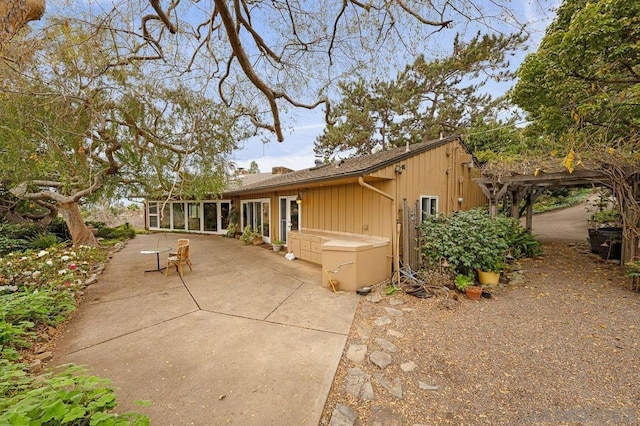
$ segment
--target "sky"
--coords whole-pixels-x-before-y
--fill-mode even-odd
[[[285,140],[278,143],[274,134],[250,139],[242,143],[240,148],[234,152],[231,159],[237,166],[248,169],[253,160],[257,163],[261,172],[270,172],[272,167],[283,166],[294,170],[298,170],[314,166],[315,157],[313,151],[314,141],[322,132],[325,126],[322,107],[312,111],[300,110],[295,111],[296,117],[289,115],[284,119],[291,125],[285,132]],[[527,29],[531,34],[528,51],[535,51],[543,36],[545,28],[553,19],[555,15],[554,11],[560,4],[560,0],[517,0],[513,2],[515,8],[520,8],[517,12],[527,24]],[[513,84],[488,86],[494,95],[500,95],[506,92]],[[512,66],[516,68],[525,57],[526,52],[522,52],[512,59]],[[451,37],[455,33],[455,29],[450,31]],[[438,43],[437,39],[433,41]]]

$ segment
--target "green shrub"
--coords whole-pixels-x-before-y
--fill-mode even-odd
[[[114,228],[103,227],[98,230],[97,236],[102,238],[109,239],[118,240],[133,239],[135,236],[135,230],[127,225],[121,225],[120,227]]]
[[[17,224],[6,222],[0,222],[0,235],[1,235],[9,239],[27,239],[35,237],[40,232],[40,228],[34,223],[21,223]]]
[[[253,240],[258,234],[255,233],[249,225],[247,225],[244,229],[241,236],[240,235],[240,240],[246,245],[250,244]]]
[[[67,241],[71,239],[70,233],[66,223],[62,217],[58,216],[47,226],[47,231],[57,236],[59,240],[63,241]]]
[[[67,291],[57,291],[53,289],[41,288],[38,292],[24,291],[20,291],[0,296],[0,301],[3,303],[0,307],[0,317],[7,321],[15,323],[26,321],[30,321],[54,326],[65,320],[75,309],[75,303],[73,294]]]
[[[0,424],[80,425],[149,425],[149,419],[145,416],[135,413],[126,413],[119,415],[110,412],[117,406],[114,390],[109,380],[87,375],[83,368],[75,366],[66,366],[65,370],[59,373],[48,372],[36,377],[30,375],[24,371],[24,366],[0,360]]]
[[[430,216],[426,218],[421,227],[422,231],[422,250],[431,265],[437,265],[444,256],[457,274],[466,275],[472,273],[477,269],[488,271],[497,272],[504,268],[507,252],[516,258],[534,254],[540,250],[540,245],[529,233],[520,226],[517,220],[501,216],[491,219],[486,209],[475,209],[464,212],[458,212],[448,215]]]
[[[30,239],[29,244],[30,248],[35,250],[38,249],[46,249],[51,247],[57,244],[58,240],[57,236],[51,233],[45,232],[38,235]]]
[[[106,227],[106,223],[101,221],[87,221],[85,222],[87,226],[91,226],[99,230]]]
[[[2,353],[4,359],[5,350],[12,350],[12,353],[16,353],[15,350],[31,347],[35,334],[32,330],[35,324],[29,321],[12,322],[8,322],[3,319],[0,319],[0,350]]]
[[[7,238],[6,236],[0,235],[0,256],[3,256],[9,253],[16,251],[22,251],[28,249],[30,243],[25,239],[21,239]]]

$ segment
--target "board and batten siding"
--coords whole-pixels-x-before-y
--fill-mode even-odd
[[[415,203],[421,196],[438,196],[439,212],[448,213],[458,210],[466,210],[486,204],[486,200],[480,188],[470,177],[476,173],[476,169],[469,168],[468,164],[471,159],[459,142],[453,141],[404,160],[373,173],[372,177],[396,180],[398,204],[405,198],[411,204]],[[396,193],[392,185],[387,185],[386,191],[390,193]],[[396,166],[404,166],[401,173],[396,173]],[[457,202],[459,198],[463,199],[462,203]]]
[[[303,200],[302,209],[302,228],[345,233],[387,237],[391,238],[391,201],[380,195],[355,183],[342,184],[344,185],[327,186],[305,189],[302,195]],[[371,184],[384,191],[380,182],[372,182]]]

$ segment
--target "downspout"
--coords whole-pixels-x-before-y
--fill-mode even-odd
[[[398,240],[397,219],[396,198],[392,195],[385,192],[365,182],[363,177],[359,175],[358,181],[359,185],[363,187],[371,190],[377,193],[390,200],[391,200],[391,205],[392,213],[391,217],[392,221],[392,251],[394,270],[397,273],[399,270],[399,256],[398,249],[396,245]],[[399,272],[397,276],[399,277]]]

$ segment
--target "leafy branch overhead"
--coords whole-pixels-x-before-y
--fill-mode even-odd
[[[495,115],[504,100],[482,92],[482,88],[490,81],[500,82],[514,77],[509,68],[508,56],[523,45],[524,39],[522,35],[502,36],[478,35],[468,42],[461,41],[459,36],[455,38],[450,56],[439,59],[429,60],[420,55],[391,81],[377,81],[369,82],[364,79],[340,83],[342,98],[330,113],[330,123],[315,143],[315,152],[325,157],[331,157],[339,153],[366,154],[428,139],[436,138],[441,134],[461,133],[477,122],[482,122]]]
[[[452,27],[495,30],[499,28],[517,31],[524,26],[513,11],[509,0],[497,0],[484,4],[462,0],[439,2],[425,2],[417,0],[375,0],[364,2],[357,0],[328,0],[307,2],[298,0],[215,0],[211,2],[151,0],[147,2],[111,2],[100,2],[101,16],[91,16],[97,9],[91,10],[87,19],[115,30],[116,37],[123,35],[132,36],[110,66],[121,66],[140,60],[169,63],[191,76],[198,75],[210,80],[208,87],[217,98],[249,119],[259,129],[274,133],[279,142],[284,139],[281,111],[291,108],[313,109],[321,106],[330,114],[329,102],[335,82],[365,68],[371,72],[387,75],[390,69],[397,69],[425,50],[431,35],[436,32],[447,31]],[[14,16],[7,38],[28,22]],[[176,61],[175,52],[188,52],[189,57]],[[87,6],[78,6],[79,10],[87,10]],[[44,0],[39,0],[34,1],[44,6]]]
[[[622,215],[626,238],[629,242],[627,254],[631,256],[638,247],[640,234],[640,207],[637,201],[640,197],[638,182],[640,175],[640,155],[638,149],[640,145],[640,3],[633,0],[604,0],[593,2],[582,0],[565,0],[558,10],[556,19],[549,27],[538,51],[528,56],[518,71],[519,80],[512,93],[512,99],[526,112],[541,136],[538,140],[546,143],[555,162],[571,173],[581,167],[600,172],[613,190]]]

